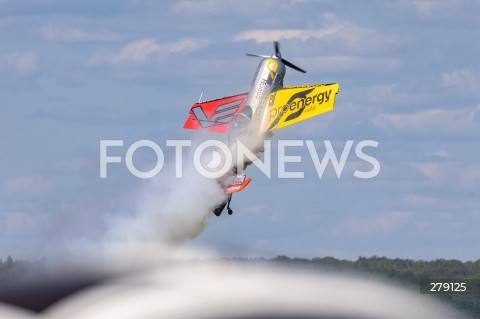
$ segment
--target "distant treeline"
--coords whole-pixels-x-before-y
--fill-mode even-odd
[[[18,260],[14,260],[10,255],[4,260],[0,259],[0,285],[9,282],[13,282],[19,279],[25,279],[41,276],[44,274],[46,261],[44,259],[33,261]]]
[[[242,258],[228,258],[227,260],[243,263],[255,263],[296,267],[317,270],[328,270],[356,272],[388,279],[419,291],[419,286],[422,281],[434,281],[440,279],[480,279],[480,260],[464,262],[456,260],[437,259],[430,261],[380,257],[360,257],[354,261],[338,259],[331,257],[319,257],[310,259],[298,258],[292,258],[285,256],[279,256],[273,259],[257,258],[252,259]],[[29,261],[15,260],[9,257],[4,260],[0,259],[0,284],[30,277],[35,278],[45,272],[45,260]],[[480,294],[443,294],[435,296],[454,305],[456,308],[464,310],[475,318],[480,319]]]
[[[288,263],[296,265],[306,265],[315,267],[330,268],[338,270],[354,270],[370,272],[381,276],[399,280],[403,282],[416,283],[421,280],[442,279],[480,279],[480,260],[464,262],[457,260],[438,259],[431,261],[404,259],[392,259],[384,257],[360,257],[354,261],[338,259],[331,257],[319,257],[311,259],[296,258],[292,258],[285,256],[279,256],[269,261]]]

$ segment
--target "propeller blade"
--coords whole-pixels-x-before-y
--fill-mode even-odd
[[[278,41],[274,41],[274,44],[275,54],[278,58],[279,57],[281,56],[280,52],[279,43]]]
[[[281,60],[285,65],[298,71],[304,73],[306,73],[306,71],[298,67],[290,62],[286,60],[281,57],[280,48],[279,42],[277,41],[272,42],[274,43],[275,57]],[[246,53],[248,54],[245,55],[254,57],[269,58],[274,56],[252,54]]]
[[[305,73],[306,73],[306,71],[296,66],[290,62],[282,58],[281,60],[283,63],[291,68],[292,68],[300,72]]]
[[[267,58],[271,57],[266,55],[261,55],[253,54],[246,53],[247,56],[256,57]]]

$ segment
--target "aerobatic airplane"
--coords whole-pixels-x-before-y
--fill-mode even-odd
[[[284,59],[280,53],[278,42],[274,42],[274,52],[271,56],[248,54],[246,55],[262,58],[255,75],[249,92],[210,101],[196,103],[190,108],[189,116],[184,125],[185,129],[203,130],[229,134],[229,147],[233,153],[236,149],[239,141],[250,149],[257,157],[263,150],[263,141],[273,135],[272,131],[307,119],[332,110],[339,87],[339,83],[283,87],[283,81],[287,66],[301,72],[307,72]],[[226,205],[229,215],[233,214],[230,205],[232,193],[241,191],[252,179],[240,174],[252,162],[248,159],[244,159],[242,167],[233,166],[228,173],[218,180],[228,198],[211,210],[216,216],[220,216]]]

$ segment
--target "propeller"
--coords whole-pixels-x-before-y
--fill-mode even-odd
[[[274,41],[274,43],[275,55],[280,58],[281,58],[280,50],[279,47],[279,43],[278,41]]]
[[[303,73],[306,73],[306,71],[300,68],[288,61],[282,58],[281,60],[283,63],[291,68]]]
[[[286,60],[281,57],[279,42],[278,41],[274,41],[274,49],[275,51],[274,56],[281,60],[285,65],[300,72],[305,73],[307,72],[290,62]],[[263,55],[251,54],[247,53],[246,55],[248,56],[265,58],[269,58],[270,56]]]
[[[270,58],[270,56],[265,55],[261,55],[246,53],[247,56],[256,57],[266,58]]]

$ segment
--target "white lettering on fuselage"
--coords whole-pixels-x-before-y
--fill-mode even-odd
[[[260,100],[261,100],[266,84],[267,86],[267,81],[263,79],[259,84],[259,86],[251,105],[252,108],[256,108],[258,105]]]

